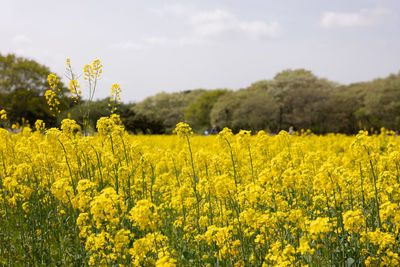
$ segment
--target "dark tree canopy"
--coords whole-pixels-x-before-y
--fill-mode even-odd
[[[268,88],[268,83],[262,83],[262,87],[260,83],[255,83],[249,87],[235,92],[229,92],[223,95],[214,106],[211,112],[211,122],[219,128],[227,127],[231,128],[235,131],[242,129],[260,130],[262,129],[275,130],[277,127],[276,122],[277,120],[278,108],[277,104],[269,93]]]
[[[48,67],[44,66],[33,60],[20,57],[11,54],[4,56],[0,54],[0,107],[6,109],[11,123],[20,122],[23,118],[33,124],[38,119],[45,121],[48,126],[53,126],[57,125],[57,120],[50,111],[43,93],[49,89],[47,78],[51,72]],[[71,104],[66,95],[64,95],[66,89],[60,81],[59,85],[61,98],[60,108],[66,110]]]
[[[51,72],[49,68],[36,62],[36,61],[20,57],[11,54],[4,56],[0,54],[0,93],[10,93],[18,89],[23,89],[29,91],[35,91],[41,94],[48,89],[47,77]]]
[[[199,96],[196,100],[192,101],[184,111],[184,115],[185,121],[189,123],[193,129],[198,130],[203,130],[211,127],[210,113],[214,105],[218,100],[222,96],[228,91],[224,89],[220,89],[218,90],[214,90],[208,91]]]
[[[330,95],[336,86],[336,84],[325,79],[318,78],[310,71],[302,69],[298,69],[296,70],[286,70],[279,73],[275,76],[270,88],[270,92],[279,104],[279,112],[278,125],[280,129],[286,129],[292,126],[320,131],[318,124],[322,121],[323,117],[322,111],[326,105]]]
[[[198,97],[206,91],[202,89],[198,89],[196,90],[191,90],[175,93],[167,93],[163,92],[147,98],[133,107],[133,111],[139,116],[145,117],[153,121],[162,121],[165,127],[165,131],[168,133],[172,132],[178,122],[184,121],[184,112],[187,106],[192,102]]]

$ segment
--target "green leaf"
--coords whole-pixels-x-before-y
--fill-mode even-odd
[[[346,260],[347,266],[351,266],[355,261],[353,258],[349,258]]]

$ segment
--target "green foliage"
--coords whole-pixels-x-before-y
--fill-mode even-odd
[[[103,117],[108,116],[111,114],[110,109],[108,106],[109,101],[109,97],[105,99],[96,101],[92,101],[90,107],[90,120],[88,123],[89,128],[94,129],[96,129],[96,123],[99,118]],[[89,106],[87,105],[82,105],[80,108],[79,105],[75,105],[75,106],[63,112],[59,118],[60,122],[65,118],[69,117],[74,120],[78,122],[83,122],[85,118],[84,118],[88,111]],[[81,102],[85,103],[84,101]]]
[[[44,91],[48,89],[47,76],[51,73],[48,67],[40,64],[33,60],[15,56],[16,55],[11,54],[4,56],[0,54],[0,93],[4,94],[13,92],[14,90],[21,89],[38,92],[43,95]]]
[[[249,86],[247,94],[241,97],[238,107],[234,109],[234,119],[232,123],[233,128],[237,130],[242,129],[249,129],[255,131],[263,129],[269,131],[277,129],[277,119],[279,110],[278,105],[268,91],[264,90],[250,88]]]
[[[8,119],[12,122],[21,122],[23,118],[33,124],[37,119],[39,119],[46,121],[47,125],[52,126],[56,125],[56,121],[54,117],[49,112],[45,98],[36,91],[31,91],[21,88],[13,90],[10,94],[2,94],[0,97],[0,105],[6,109],[8,113]]]
[[[262,87],[260,83],[256,83],[245,89],[234,92],[229,92],[223,95],[214,106],[211,112],[211,122],[219,128],[228,127],[236,131],[243,129],[259,130],[261,129],[274,130],[278,127],[276,126],[278,108],[277,104],[269,93],[265,83]]]
[[[313,129],[314,131],[321,132],[318,126],[323,119],[322,111],[327,103],[330,94],[337,85],[325,79],[318,78],[310,71],[302,69],[297,70],[286,70],[276,75],[269,90],[279,104],[279,115],[278,124],[280,129],[286,129],[293,125],[298,128]]]
[[[120,109],[120,118],[124,125],[126,130],[133,133],[138,134],[161,134],[165,133],[165,128],[162,120],[158,120],[154,118],[149,118],[142,114],[136,114],[133,110],[134,104],[129,105],[121,105]]]
[[[323,111],[325,118],[320,125],[323,132],[331,132],[352,133],[356,133],[360,129],[359,124],[359,119],[357,115],[357,111],[362,107],[363,100],[366,92],[361,85],[361,88],[357,85],[351,85],[347,86],[340,86],[336,88],[330,95],[329,99],[324,108]]]
[[[163,92],[151,97],[147,98],[133,107],[134,113],[138,115],[154,121],[162,121],[165,128],[165,132],[171,133],[177,123],[184,120],[184,111],[189,104],[194,101],[202,94],[206,91],[198,88],[197,90],[192,90],[170,94]]]
[[[222,95],[223,95],[228,91],[224,89],[218,89],[210,91],[204,93],[200,96],[194,101],[190,103],[184,112],[184,116],[185,120],[189,123],[194,130],[203,130],[211,127],[210,113],[214,105]]]
[[[48,88],[47,76],[51,73],[47,67],[40,64],[35,61],[16,56],[11,54],[4,56],[0,54],[0,107],[7,110],[8,118],[11,123],[21,122],[23,118],[32,124],[39,119],[45,121],[47,126],[57,126],[57,121],[51,113],[44,97],[44,93]],[[61,94],[62,96],[60,106],[61,109],[67,109],[71,105],[70,100],[65,96],[66,88],[60,83]]]
[[[2,233],[6,232],[8,235],[0,234],[0,266],[61,266],[65,265],[70,266],[82,266],[87,261],[84,246],[80,241],[79,236],[79,230],[76,225],[77,213],[65,205],[65,209],[68,215],[59,213],[61,207],[55,204],[56,200],[48,189],[43,190],[43,186],[38,186],[38,190],[31,195],[31,204],[28,209],[24,208],[27,203],[20,200],[16,201],[16,208],[7,207],[3,201],[0,206],[5,216],[0,216],[0,222]],[[47,204],[42,200],[47,198]]]
[[[384,79],[377,79],[365,85],[366,91],[362,107],[357,112],[359,119],[363,121],[363,126],[366,128],[376,128],[384,127],[390,129],[400,129],[400,73],[396,75],[391,75]]]
[[[219,129],[222,129],[224,127],[228,127],[233,128],[232,126],[232,122],[234,118],[234,108],[238,105],[240,101],[238,97],[237,98],[237,93],[230,91],[229,91],[219,98],[218,102],[215,103],[210,113],[210,117],[212,125],[218,126]]]

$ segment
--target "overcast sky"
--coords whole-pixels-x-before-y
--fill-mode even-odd
[[[104,75],[97,93],[98,99],[107,96],[112,83],[119,83],[123,91],[123,102],[138,101],[162,91],[171,92],[199,88],[213,89],[218,88],[240,89],[258,80],[273,78],[275,74],[285,69],[304,68],[311,70],[317,75],[343,84],[383,77],[400,71],[400,0],[394,0],[279,0],[261,0],[137,1],[70,0],[66,1],[20,0],[0,0],[0,54],[12,53],[34,59],[47,66],[59,75],[63,76],[66,58],[70,58],[75,71],[80,72],[85,64],[91,63],[95,58],[103,61]]]

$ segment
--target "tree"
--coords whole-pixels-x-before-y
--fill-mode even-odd
[[[149,118],[144,115],[140,114],[135,114],[133,107],[136,104],[131,104],[129,105],[121,105],[120,112],[120,117],[127,131],[138,134],[161,134],[165,133],[165,127],[162,121],[153,118]]]
[[[269,91],[274,97],[279,104],[279,109],[278,124],[280,129],[286,129],[292,126],[299,128],[311,129],[317,132],[321,132],[318,126],[323,118],[323,113],[324,107],[329,98],[329,96],[333,89],[338,85],[325,79],[318,78],[310,71],[302,69],[297,69],[295,70],[286,70],[279,73],[274,77],[274,80],[270,87]]]
[[[364,126],[369,128],[372,127],[376,129],[383,127],[390,129],[400,129],[400,72],[396,75],[392,74],[385,78],[381,79],[376,79],[365,85],[365,95],[363,103],[363,108],[356,114],[360,116],[360,119],[365,119]]]
[[[232,126],[236,131],[240,129],[248,129],[254,131],[261,130],[276,131],[278,127],[278,114],[279,108],[278,104],[274,99],[267,90],[257,89],[250,87],[246,90],[246,93],[242,92],[237,96],[240,98],[240,102],[237,108],[234,109],[233,116]]]
[[[188,105],[192,102],[198,97],[206,91],[198,88],[197,90],[191,90],[175,93],[169,93],[163,92],[147,98],[133,107],[133,111],[136,115],[145,117],[150,120],[157,121],[161,121],[165,127],[165,132],[170,133],[175,127],[178,122],[184,121],[184,111]]]
[[[223,95],[228,91],[224,89],[218,89],[216,90],[208,91],[199,96],[199,97],[188,105],[184,112],[184,116],[185,120],[190,124],[193,129],[198,130],[203,130],[211,127],[210,113],[214,105],[222,95]]]
[[[322,132],[326,133],[329,132],[336,132],[352,134],[357,132],[358,126],[357,119],[355,113],[362,103],[363,93],[357,90],[352,90],[353,86],[339,86],[330,93],[329,97],[322,110],[323,118],[319,122],[319,126]]]
[[[268,82],[262,81],[253,84],[248,88],[233,92],[231,91],[226,93],[217,100],[210,114],[211,118],[211,122],[219,128],[228,127],[237,133],[240,129],[259,130],[263,129],[274,130],[277,128],[277,122],[278,106],[275,100],[268,92]]]
[[[7,110],[9,120],[13,123],[17,122],[21,122],[22,118],[33,123],[38,119],[45,121],[47,126],[57,126],[57,121],[50,111],[43,93],[49,88],[47,77],[51,72],[48,67],[40,64],[35,61],[16,56],[12,54],[4,56],[0,54],[0,103],[1,107]],[[60,105],[61,109],[67,109],[72,103],[65,94],[67,90],[62,83],[59,83],[60,93],[61,98]]]
[[[99,118],[109,116],[111,115],[110,107],[108,105],[110,102],[109,97],[104,99],[91,102],[90,111],[91,115],[89,120],[87,124],[91,129],[96,129],[96,123]],[[71,108],[66,110],[61,114],[60,119],[61,120],[65,118],[69,117],[74,120],[80,124],[84,121],[86,113],[87,115],[88,106],[83,104],[80,108],[77,104]]]
[[[218,101],[214,104],[212,109],[210,112],[210,116],[211,124],[218,127],[220,129],[227,127],[232,128],[232,123],[234,116],[234,109],[239,105],[240,101],[236,93],[232,91],[228,91],[218,99]]]
[[[5,94],[10,93],[17,89],[23,89],[28,91],[32,91],[39,92],[40,95],[43,95],[48,88],[47,76],[51,73],[48,67],[40,64],[33,60],[15,56],[16,55],[11,54],[4,56],[0,54],[0,93]]]

